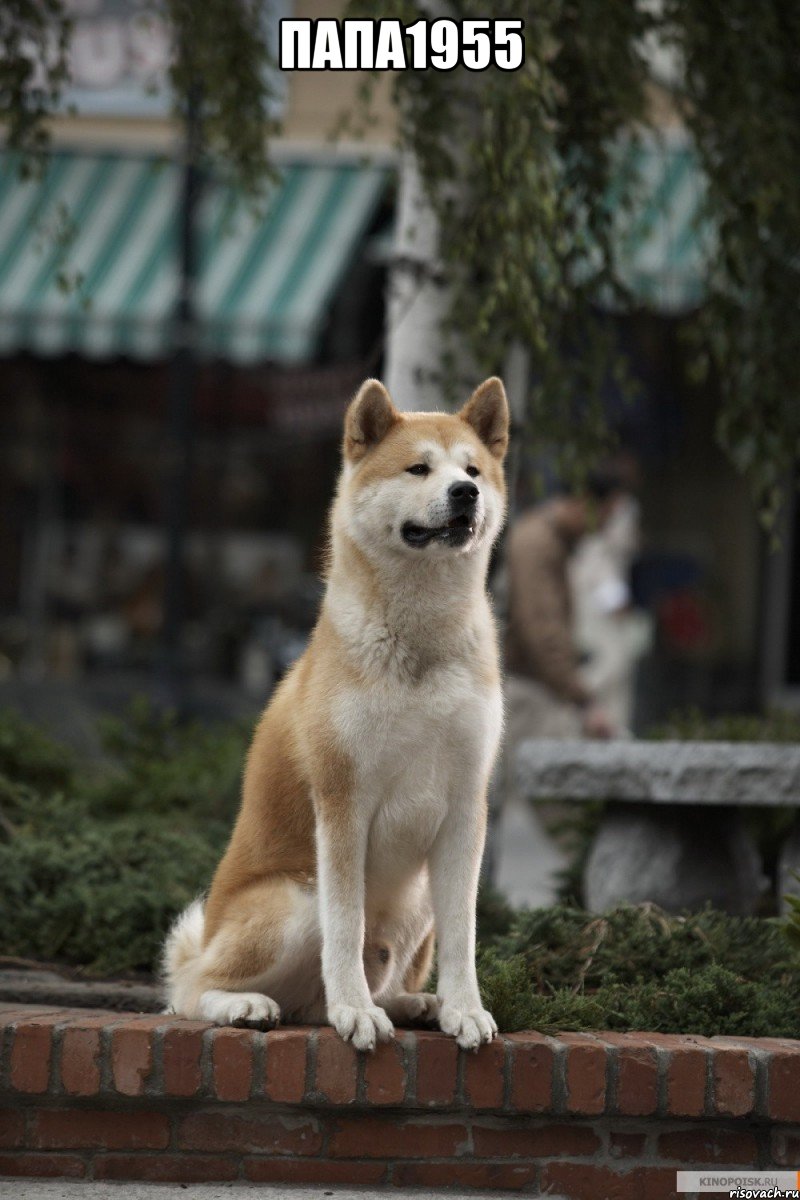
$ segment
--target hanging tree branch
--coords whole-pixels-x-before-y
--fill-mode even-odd
[[[714,371],[722,394],[717,423],[719,441],[737,468],[747,476],[765,525],[774,525],[786,485],[800,457],[800,389],[797,366],[800,327],[800,7],[792,0],[670,0],[665,9],[665,35],[675,42],[685,61],[685,118],[697,147],[707,183],[706,212],[718,238],[705,303],[699,314],[698,362],[702,369]]]
[[[800,448],[800,407],[795,364],[800,325],[800,9],[795,0],[673,0],[647,5],[628,0],[520,0],[512,14],[525,22],[526,64],[515,72],[403,71],[392,76],[404,144],[413,149],[442,230],[441,260],[450,284],[451,316],[443,333],[444,377],[457,375],[459,338],[484,370],[498,370],[508,346],[517,338],[531,348],[534,374],[528,421],[537,438],[558,448],[563,469],[574,478],[609,441],[599,393],[610,372],[625,376],[609,328],[595,304],[601,294],[625,303],[612,234],[611,181],[616,206],[629,200],[629,180],[615,178],[614,143],[646,117],[648,68],[642,40],[650,31],[679,48],[685,62],[685,115],[708,186],[706,215],[716,232],[718,250],[711,265],[707,300],[698,314],[698,359],[719,381],[718,437],[723,448],[746,476],[765,522],[772,523]],[[166,0],[166,14],[203,74],[206,137],[214,154],[246,188],[255,189],[269,167],[269,50],[260,0]],[[29,152],[44,148],[46,118],[56,109],[67,75],[69,27],[61,0],[7,0],[0,8],[0,114],[9,147]],[[431,16],[424,0],[350,0],[348,14],[413,22]],[[448,0],[452,17],[479,20],[486,17],[484,0]],[[170,74],[176,108],[182,111],[189,82],[177,61]]]
[[[800,453],[800,407],[795,365],[800,324],[800,10],[794,0],[666,0],[662,6],[636,4],[633,0],[523,0],[513,11],[526,22],[526,66],[510,75],[490,68],[464,85],[462,73],[404,71],[392,76],[404,144],[413,150],[442,229],[441,253],[452,287],[451,320],[444,332],[444,374],[451,373],[453,336],[461,337],[486,370],[500,370],[504,350],[517,337],[532,349],[534,376],[528,419],[535,440],[555,448],[563,472],[574,479],[607,443],[608,431],[598,393],[610,371],[624,377],[624,367],[595,303],[601,293],[624,306],[626,296],[616,268],[609,196],[614,179],[614,205],[629,204],[632,180],[615,178],[614,143],[646,118],[648,69],[642,41],[649,32],[678,47],[686,60],[685,115],[708,186],[705,216],[717,231],[718,247],[708,281],[708,298],[697,317],[696,365],[713,368],[721,390],[717,424],[719,443],[747,479],[764,523],[774,523],[784,485]],[[349,14],[399,18],[407,24],[428,15],[422,0],[350,0]],[[447,13],[456,19],[486,16],[478,0],[450,0]]]

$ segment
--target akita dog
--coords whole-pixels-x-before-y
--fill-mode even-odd
[[[483,383],[457,415],[398,412],[380,381],[366,380],[345,415],[342,471],[330,519],[330,550],[325,598],[308,648],[279,686],[256,728],[246,765],[241,811],[205,903],[197,901],[179,917],[167,938],[163,962],[169,1003],[176,1013],[221,1024],[273,1025],[283,1016],[299,1022],[328,1023],[361,1051],[393,1036],[393,1022],[435,1021],[465,1049],[493,1039],[497,1025],[481,1003],[475,969],[475,903],[485,830],[487,785],[501,734],[502,704],[496,635],[485,587],[490,552],[505,515],[503,464],[508,442],[508,407],[502,382],[494,377]],[[438,948],[438,996],[424,992],[433,957],[434,929]]]

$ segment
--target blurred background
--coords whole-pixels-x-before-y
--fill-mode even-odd
[[[19,999],[14,971],[153,975],[169,921],[208,885],[236,814],[241,770],[254,718],[306,643],[321,601],[327,513],[338,473],[342,414],[362,379],[380,376],[401,409],[459,407],[487,374],[502,374],[512,408],[509,520],[489,580],[505,653],[506,742],[492,788],[484,880],[479,923],[483,990],[506,1028],[687,1028],[684,965],[697,967],[698,1033],[797,1035],[797,1006],[785,1001],[800,976],[777,924],[741,916],[778,913],[800,889],[796,745],[800,739],[800,552],[795,500],[800,423],[796,367],[800,342],[800,6],[789,0],[517,0],[527,56],[519,70],[327,70],[280,70],[275,61],[282,20],[314,21],[334,42],[344,20],[425,19],[429,0],[19,0],[0,8],[0,922],[0,994]],[[572,754],[580,778],[641,778],[641,803],[555,792],[546,764]],[[696,803],[654,803],[647,772],[674,760],[698,767]],[[660,979],[675,968],[676,995],[654,1013],[612,987],[601,1010],[581,990]],[[777,744],[721,748],[722,804],[689,745],[653,748],[648,739]],[[490,15],[478,0],[448,0],[449,40]],[[523,744],[532,738],[608,740],[608,745]],[[697,926],[663,917],[697,908]],[[607,930],[613,955],[596,954]]]
[[[255,712],[301,648],[316,615],[326,512],[336,477],[342,412],[362,377],[387,371],[387,285],[397,231],[398,117],[385,76],[376,81],[371,121],[358,142],[329,136],[340,116],[355,109],[363,72],[275,71],[270,105],[281,129],[269,148],[276,178],[258,203],[242,196],[231,180],[192,159],[193,114],[175,119],[165,84],[171,49],[168,25],[132,2],[68,0],[73,23],[67,83],[49,127],[52,138],[41,170],[26,179],[7,150],[0,182],[0,700],[65,732],[96,709],[119,709],[135,691],[205,716]],[[690,382],[686,338],[702,309],[705,288],[698,162],[664,70],[654,69],[648,92],[653,132],[637,150],[642,188],[636,205],[616,215],[622,269],[633,300],[624,311],[610,305],[605,315],[637,385],[631,400],[609,381],[600,400],[626,460],[638,531],[618,573],[626,588],[617,604],[639,614],[627,725],[640,732],[687,705],[715,714],[795,705],[800,694],[800,550],[791,503],[784,509],[778,547],[771,554],[746,488],[713,437],[719,397],[713,373],[701,383]],[[282,0],[266,9],[273,30],[282,16],[337,17],[345,5]],[[535,496],[533,468],[524,454],[513,485],[518,508]]]

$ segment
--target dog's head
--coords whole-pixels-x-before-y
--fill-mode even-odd
[[[457,414],[399,412],[380,381],[367,379],[350,405],[345,420],[343,453],[345,465],[338,495],[348,533],[371,558],[385,553],[415,557],[468,555],[493,542],[502,525],[505,509],[505,485],[502,466],[508,444],[509,411],[503,384],[498,378],[487,379]]]

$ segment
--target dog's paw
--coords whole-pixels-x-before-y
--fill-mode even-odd
[[[476,1050],[481,1043],[492,1041],[497,1032],[497,1025],[490,1013],[480,1007],[460,1007],[446,1002],[441,1004],[439,1012],[439,1025],[443,1032],[455,1037],[459,1046],[468,1050]]]
[[[363,1051],[373,1051],[377,1041],[387,1042],[395,1035],[392,1023],[384,1010],[376,1006],[356,1007],[344,1004],[334,1004],[328,1008],[328,1018],[330,1023],[345,1041],[350,1041],[356,1049]]]
[[[281,1013],[278,1004],[268,996],[258,993],[240,993],[217,990],[204,992],[200,1000],[201,1015],[205,1019],[219,1025],[231,1025],[258,1028],[272,1028],[279,1023]]]
[[[439,1013],[439,1003],[437,997],[430,993],[400,993],[386,1002],[386,1010],[393,1021],[399,1024],[410,1022],[421,1022],[432,1023],[437,1020]]]

